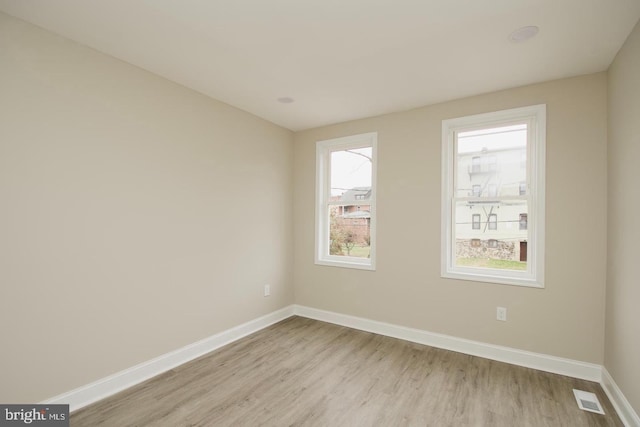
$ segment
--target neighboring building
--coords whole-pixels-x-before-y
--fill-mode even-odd
[[[354,204],[365,202],[371,198],[371,187],[356,187],[346,191],[342,195],[330,197],[332,201],[339,201],[343,204],[332,206],[332,227],[345,232],[351,232],[354,237],[357,244],[361,246],[368,246],[369,244],[371,214],[370,209],[370,205]]]
[[[484,147],[478,151],[467,152],[458,154],[457,188],[459,197],[469,197],[463,202],[458,202],[456,209],[456,255],[461,258],[489,258],[520,261],[527,261],[527,233],[528,222],[527,201],[517,196],[526,196],[527,191],[526,180],[526,147],[491,149]]]

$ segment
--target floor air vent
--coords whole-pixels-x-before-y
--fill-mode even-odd
[[[597,397],[594,393],[573,389],[574,394],[579,408],[583,410],[600,414],[604,414],[604,412]]]

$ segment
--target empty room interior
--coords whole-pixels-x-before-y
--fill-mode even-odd
[[[237,425],[398,426],[640,426],[640,280],[635,268],[639,251],[640,67],[640,0],[408,1],[167,1],[0,0],[0,326],[0,405],[69,405],[71,426],[198,426]]]

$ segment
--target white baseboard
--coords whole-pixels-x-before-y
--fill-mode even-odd
[[[119,392],[219,348],[271,325],[289,317],[294,314],[294,306],[289,306],[214,335],[166,354],[160,356],[81,387],[42,402],[44,404],[69,404],[71,412]]]
[[[599,365],[506,347],[489,344],[411,328],[338,313],[321,310],[304,306],[296,305],[293,312],[300,316],[332,323],[352,328],[413,342],[516,365],[587,380],[597,382],[601,382],[602,367]]]
[[[635,411],[621,391],[607,370],[603,366],[602,371],[602,380],[601,384],[604,390],[619,416],[626,427],[640,427],[640,416]]]
[[[599,365],[474,341],[343,314],[297,305],[291,305],[153,359],[42,402],[44,404],[69,404],[72,412],[144,381],[294,315],[318,320],[408,341],[544,371],[592,381],[599,382],[602,386],[626,427],[640,427],[640,419],[606,370]]]

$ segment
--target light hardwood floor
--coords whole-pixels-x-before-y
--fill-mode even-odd
[[[299,317],[292,317],[123,392],[73,413],[70,422],[71,427],[93,426],[442,426],[623,426],[599,384],[434,348]],[[594,414],[578,409],[572,392],[573,388],[595,392],[607,415]]]

